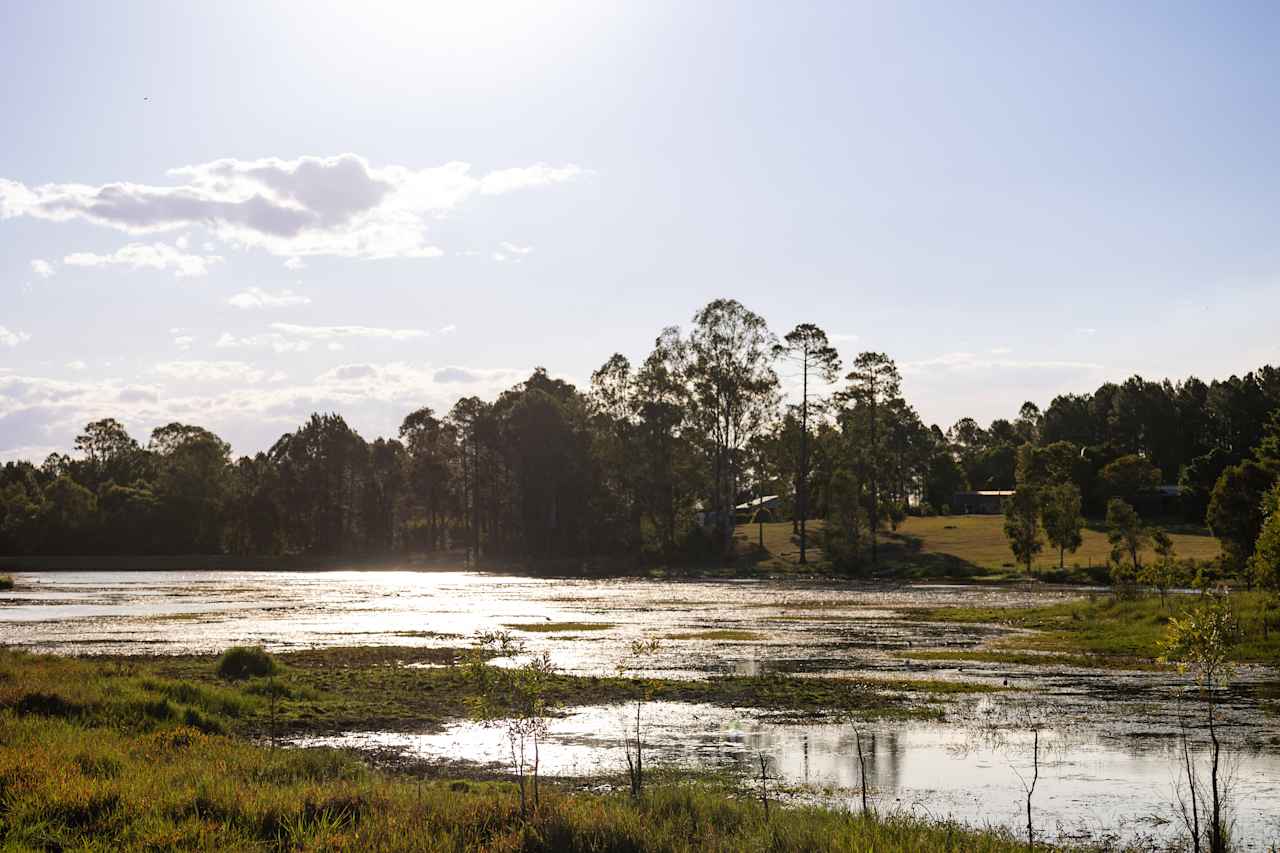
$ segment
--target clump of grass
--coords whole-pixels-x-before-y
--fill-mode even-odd
[[[0,591],[6,591],[14,589],[15,584],[11,575],[5,574],[0,575]]]
[[[765,639],[765,635],[747,630],[733,629],[718,629],[695,632],[683,633],[666,635],[664,639],[671,640],[699,640],[722,641],[752,641]]]
[[[568,621],[560,622],[549,622],[539,623],[519,623],[503,624],[506,628],[528,632],[543,633],[553,633],[583,631],[596,631],[607,630],[615,627],[614,623]]]
[[[276,673],[276,664],[269,654],[260,647],[235,646],[226,650],[219,659],[216,671],[219,676],[231,680],[243,680],[248,678],[267,676]]]

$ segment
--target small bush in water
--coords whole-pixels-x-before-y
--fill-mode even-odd
[[[219,660],[217,667],[217,673],[220,677],[237,680],[257,676],[265,676],[274,673],[276,668],[274,661],[261,647],[250,647],[236,646],[225,651]]]

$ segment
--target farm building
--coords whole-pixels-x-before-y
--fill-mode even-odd
[[[1003,501],[1014,494],[1014,490],[982,490],[958,492],[954,493],[951,500],[951,509],[954,514],[997,514],[1003,511]]]

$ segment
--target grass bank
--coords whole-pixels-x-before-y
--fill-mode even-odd
[[[1197,596],[1182,594],[1169,596],[1167,602],[1154,594],[1124,599],[1109,593],[1038,607],[947,607],[901,610],[905,616],[925,621],[1000,625],[1029,631],[995,641],[987,649],[971,651],[927,651],[903,653],[906,657],[937,660],[990,660],[1013,663],[1062,663],[1067,665],[1124,668],[1149,668],[1154,666],[1171,617],[1179,615]],[[1236,662],[1272,664],[1280,663],[1280,619],[1273,602],[1261,593],[1238,591],[1230,594],[1236,629],[1232,657]]]
[[[350,754],[326,749],[272,749],[234,734],[268,701],[258,680],[211,685],[164,677],[139,663],[58,658],[0,651],[0,845],[3,849],[445,851],[782,851],[983,851],[1009,853],[1026,847],[1008,834],[898,816],[877,817],[816,808],[763,806],[752,792],[725,780],[651,786],[639,800],[612,793],[591,793],[545,784],[540,806],[525,816],[512,782],[426,781],[375,771]],[[296,658],[278,678],[289,680],[302,670]]]

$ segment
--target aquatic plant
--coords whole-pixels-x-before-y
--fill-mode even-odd
[[[624,735],[624,748],[626,759],[629,785],[632,796],[637,799],[642,795],[644,783],[642,712],[644,703],[652,698],[655,686],[653,680],[638,678],[642,690],[636,701],[634,737],[629,732]],[[661,650],[661,641],[656,639],[632,641],[628,655],[618,666],[619,676],[636,676],[643,668],[644,661],[656,655]]]

